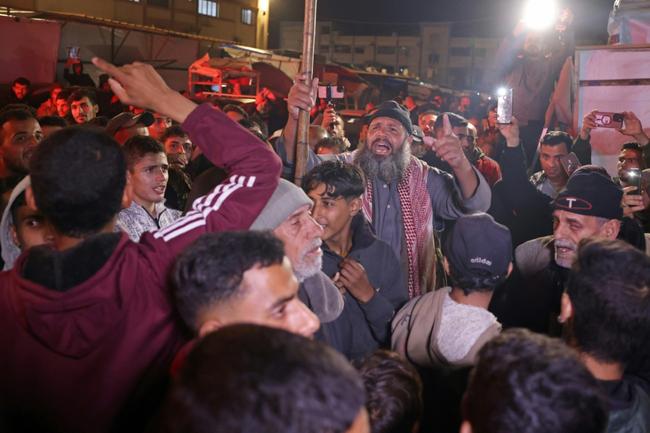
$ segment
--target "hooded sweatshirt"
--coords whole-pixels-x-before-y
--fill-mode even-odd
[[[3,350],[0,360],[0,416],[17,431],[103,432],[140,430],[164,392],[166,374],[174,354],[185,341],[177,326],[167,284],[169,271],[175,257],[189,244],[206,232],[242,229],[249,227],[276,187],[281,167],[279,159],[261,141],[209,105],[202,105],[192,112],[182,126],[215,164],[224,167],[232,175],[210,194],[195,201],[194,210],[170,226],[153,233],[145,233],[139,243],[134,243],[124,234],[107,233],[95,235],[70,250],[56,251],[47,247],[36,247],[23,254],[11,271],[0,273],[0,346]]]
[[[3,212],[0,222],[0,245],[2,257],[4,264],[3,270],[8,270],[12,268],[21,251],[15,244],[10,233],[10,227],[14,224],[11,209],[14,202],[20,194],[24,192],[31,182],[29,176],[27,176],[19,182],[13,190],[6,206]]]

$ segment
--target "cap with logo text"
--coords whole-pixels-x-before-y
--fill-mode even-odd
[[[464,279],[475,277],[501,277],[507,275],[509,266],[512,261],[513,251],[510,229],[496,222],[491,215],[483,213],[467,215],[458,218],[445,243],[444,253],[458,278]]]
[[[582,215],[592,216],[610,219],[621,219],[623,215],[621,204],[623,193],[620,187],[609,177],[597,171],[588,171],[578,170],[569,179],[565,188],[557,197],[553,203],[554,210],[561,210]]]

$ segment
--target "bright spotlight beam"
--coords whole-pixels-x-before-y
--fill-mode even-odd
[[[553,0],[528,0],[524,7],[523,20],[529,29],[539,31],[548,29],[556,23],[559,13],[557,3]]]

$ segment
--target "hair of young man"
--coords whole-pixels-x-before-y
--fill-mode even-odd
[[[346,200],[359,197],[365,192],[365,178],[360,168],[355,165],[350,164],[339,161],[326,161],[311,170],[303,179],[302,184],[303,189],[308,193],[323,183],[326,187],[326,193],[328,197],[335,198],[342,197]]]
[[[64,128],[68,126],[67,122],[62,118],[58,116],[44,116],[37,119],[41,127],[52,126]]]
[[[135,135],[137,136],[130,137],[124,144],[122,148],[126,161],[128,170],[132,170],[137,163],[148,154],[165,154],[163,145],[155,139],[149,136]]]
[[[605,431],[608,413],[607,403],[595,379],[580,361],[577,354],[560,341],[522,329],[509,329],[489,342],[479,352],[478,361],[471,374],[462,405],[463,418],[471,424],[473,433],[548,433],[596,433]]]
[[[28,86],[31,86],[31,81],[24,77],[19,77],[15,79],[14,79],[11,84],[12,87],[17,84]]]
[[[545,146],[549,146],[553,147],[561,144],[565,144],[567,152],[571,152],[573,142],[570,135],[565,132],[561,131],[550,131],[542,137],[540,144]]]
[[[169,127],[165,130],[165,131],[160,138],[160,141],[164,143],[168,138],[173,137],[178,137],[187,138],[188,136],[187,132],[183,130],[181,126],[177,125],[173,125]]]
[[[439,129],[443,127],[444,114],[448,115],[449,120],[452,128],[459,127],[466,127],[468,124],[468,120],[461,116],[457,114],[450,112],[446,112],[436,118],[434,125],[434,129]]]
[[[0,112],[0,130],[4,124],[9,121],[23,121],[31,119],[37,120],[34,112],[26,108],[21,107],[22,104],[11,104],[16,106],[11,107],[7,106]]]
[[[101,130],[86,127],[84,128],[67,128],[54,133],[40,143],[33,155],[30,164],[31,183],[37,207],[59,233],[70,237],[83,238],[96,233],[109,223],[120,210],[126,179],[126,166],[123,153],[118,144]]]
[[[259,123],[247,118],[245,118],[238,121],[238,123],[261,140],[266,142],[268,138],[263,132],[259,124]]]
[[[186,325],[192,329],[196,330],[199,315],[204,308],[229,300],[248,289],[241,286],[245,272],[256,267],[263,268],[282,263],[284,258],[284,248],[282,242],[268,232],[247,231],[243,232],[229,232],[203,235],[183,252],[178,258],[173,272],[174,292],[177,308]]]
[[[632,150],[640,153],[642,152],[642,148],[641,147],[638,143],[634,142],[626,142],[628,143],[624,143],[621,147],[621,150]]]
[[[364,382],[367,400],[366,405],[369,415],[372,433],[411,433],[422,415],[423,407],[422,391],[423,387],[419,374],[415,368],[396,353],[384,350],[379,350],[370,355],[358,364],[358,369]]]
[[[568,279],[567,290],[573,308],[573,316],[570,322],[569,337],[579,350],[588,354],[600,361],[627,364],[636,354],[646,350],[644,346],[650,337],[650,258],[643,252],[620,240],[587,240],[582,241],[579,245],[577,257]]]
[[[241,107],[237,105],[233,104],[228,104],[226,105],[225,105],[222,111],[225,113],[231,112],[235,112],[239,114],[245,119],[249,119],[249,114]]]
[[[344,139],[336,136],[326,137],[322,139],[316,144],[315,148],[315,152],[318,153],[320,148],[333,149],[335,154],[343,153],[346,149],[346,143]]]
[[[168,397],[162,412],[161,432],[171,433],[198,433],[217,432],[240,433],[343,433],[347,431],[364,406],[365,396],[363,385],[359,375],[343,356],[322,342],[307,339],[283,330],[254,325],[241,324],[223,328],[204,337],[189,355],[178,380]]]
[[[68,99],[68,103],[70,103],[81,100],[86,96],[93,105],[98,105],[96,92],[92,89],[83,87],[75,90],[69,95]]]
[[[62,88],[62,90],[57,96],[56,100],[64,99],[67,101],[71,94],[78,90],[78,87],[69,87],[65,88]]]

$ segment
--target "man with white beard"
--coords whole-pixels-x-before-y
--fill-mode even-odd
[[[444,229],[443,220],[454,220],[464,214],[486,211],[490,205],[491,193],[489,186],[483,177],[469,162],[463,152],[460,141],[453,131],[447,117],[444,122],[445,137],[437,141],[434,150],[439,158],[448,163],[452,169],[453,175],[434,169],[410,154],[413,129],[408,110],[393,101],[385,101],[371,115],[366,141],[356,150],[335,156],[343,161],[358,164],[363,171],[367,180],[366,190],[363,196],[363,214],[374,227],[377,237],[390,245],[400,261],[404,275],[408,277],[408,291],[411,298],[436,288],[436,255],[435,232]],[[277,144],[277,149],[285,164],[285,177],[292,177],[298,114],[301,109],[308,111],[315,103],[315,96],[318,83],[317,78],[309,85],[303,76],[298,76],[288,96],[289,119]],[[307,168],[309,170],[326,159],[310,151]]]
[[[490,309],[505,327],[524,327],[537,332],[559,335],[561,328],[556,319],[560,311],[560,302],[569,271],[573,264],[579,242],[586,238],[616,239],[619,233],[623,211],[621,207],[622,191],[600,167],[583,166],[570,177],[565,188],[553,202],[553,236],[538,238],[521,244],[515,251],[516,270],[512,277],[504,286],[497,290],[493,297]]]
[[[271,230],[274,235],[283,242],[285,254],[291,263],[295,275],[299,283],[298,298],[319,317],[322,327],[314,336],[326,342],[350,359],[360,348],[354,346],[358,338],[367,338],[377,330],[388,325],[393,315],[393,307],[390,303],[374,302],[367,302],[356,308],[350,303],[345,303],[342,295],[339,290],[325,273],[321,271],[322,263],[321,238],[323,234],[323,227],[311,216],[313,202],[303,190],[281,178],[278,186],[264,208],[250,227],[251,230]]]

